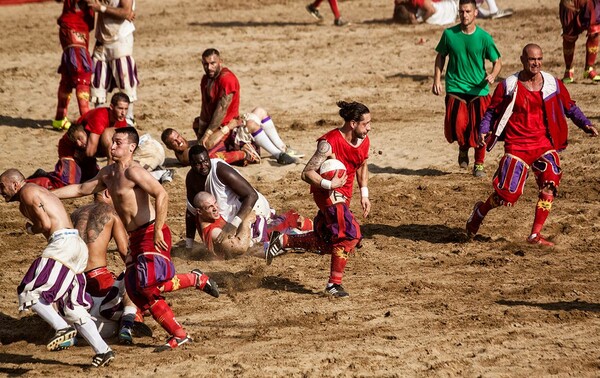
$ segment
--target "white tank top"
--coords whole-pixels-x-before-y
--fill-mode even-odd
[[[217,163],[229,165],[225,161],[215,158],[211,160],[211,167],[205,185],[205,191],[206,191],[214,195],[220,210],[220,214],[224,218],[226,222],[230,223],[237,214],[241,206],[241,202],[237,194],[233,190],[222,183],[217,175]],[[269,204],[265,197],[261,193],[257,192],[259,198],[258,199],[253,208],[257,216],[263,216],[269,219],[271,211]]]
[[[113,17],[104,13],[98,12],[98,19],[96,25],[96,39],[104,43],[112,43],[122,39],[133,33],[135,29],[134,24],[130,21]],[[112,7],[118,7],[120,3],[120,0],[104,0],[100,3]],[[132,9],[135,10],[135,1],[133,1]]]

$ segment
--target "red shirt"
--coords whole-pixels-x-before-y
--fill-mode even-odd
[[[357,146],[351,145],[344,137],[340,131],[336,128],[327,133],[318,139],[318,141],[325,140],[330,144],[335,158],[339,160],[345,165],[348,178],[344,186],[340,188],[335,189],[335,191],[341,193],[347,198],[349,203],[352,196],[354,179],[357,170],[368,158],[368,154],[370,143],[368,136]],[[311,191],[315,194],[315,198],[322,195],[329,197],[329,191],[318,187],[311,187]]]
[[[84,0],[63,0],[63,10],[61,15],[58,19],[57,22],[60,26],[77,31],[88,32],[94,29],[94,11],[90,8]]]
[[[237,78],[228,68],[223,67],[218,77],[213,81],[212,85],[208,88],[209,80],[208,75],[204,75],[201,81],[202,109],[203,111],[209,118],[204,121],[209,123],[214,113],[221,98],[233,92],[233,98],[231,103],[221,124],[222,125],[226,125],[233,119],[239,117],[240,86]]]
[[[508,122],[505,133],[505,148],[507,152],[516,151],[533,150],[546,147],[549,149],[553,148],[550,140],[548,137],[548,131],[544,121],[544,105],[541,91],[529,91],[519,80],[517,83],[518,87],[512,115]]]
[[[214,247],[213,242],[211,235],[213,230],[217,228],[223,229],[226,224],[226,222],[222,216],[220,218],[211,223],[201,221],[197,218],[197,224],[200,224],[201,229],[199,233],[203,242],[204,242],[206,246],[209,251],[214,251]]]
[[[97,135],[101,135],[106,128],[111,127],[119,128],[128,126],[126,120],[118,121],[111,125],[109,115],[110,108],[106,107],[99,107],[101,108],[96,108],[89,111],[80,118],[77,122],[83,125],[86,130]]]

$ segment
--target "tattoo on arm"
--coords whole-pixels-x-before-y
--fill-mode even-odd
[[[220,127],[222,122],[226,115],[228,109],[231,104],[233,99],[234,93],[230,93],[222,97],[219,102],[210,122],[209,130],[214,131]]]
[[[317,150],[311,158],[307,164],[305,170],[306,171],[312,170],[317,171],[323,162],[327,159],[331,152],[331,148],[330,144],[326,141],[323,140],[318,143]]]

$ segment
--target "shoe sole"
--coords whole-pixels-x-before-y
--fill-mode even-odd
[[[52,351],[56,351],[61,350],[67,348],[61,348],[60,345],[61,344],[73,338],[77,335],[77,331],[76,330],[72,330],[62,335],[61,336],[51,340],[47,345],[47,350]]]
[[[92,366],[97,367],[102,367],[109,366],[112,361],[114,360],[115,356],[113,355],[108,358],[109,359],[103,360],[100,364],[96,364],[92,363]]]

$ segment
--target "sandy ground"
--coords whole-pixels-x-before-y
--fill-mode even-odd
[[[537,190],[531,177],[522,200],[514,207],[491,212],[475,241],[467,241],[463,229],[474,202],[489,195],[491,175],[501,154],[502,146],[489,153],[486,179],[476,179],[456,165],[457,146],[447,144],[443,136],[443,98],[431,95],[434,49],[441,33],[440,27],[391,25],[392,1],[353,0],[340,3],[342,14],[354,24],[336,29],[326,2],[321,6],[327,22],[317,26],[304,9],[305,3],[284,0],[222,1],[163,0],[138,4],[135,54],[142,83],[135,109],[139,130],[159,136],[162,129],[175,126],[191,138],[191,121],[199,112],[200,53],[207,47],[220,48],[227,65],[238,75],[242,86],[241,111],[260,105],[269,109],[287,143],[310,155],[317,137],[340,123],[335,102],[341,99],[359,100],[370,107],[373,117],[370,191],[374,211],[363,223],[364,245],[349,261],[344,283],[352,297],[336,301],[320,296],[328,276],[329,258],[308,254],[286,255],[267,267],[259,257],[245,257],[230,261],[210,261],[198,243],[191,254],[182,249],[185,169],[176,166],[170,152],[167,163],[176,169],[175,181],[166,185],[170,196],[169,219],[176,245],[173,253],[178,272],[199,268],[211,275],[223,289],[219,299],[189,290],[170,294],[167,299],[195,342],[172,352],[156,354],[151,351],[167,337],[152,319],[147,319],[155,338],[139,338],[131,348],[111,342],[118,356],[111,366],[94,373],[107,376],[379,376],[594,376],[600,375],[599,328],[600,296],[597,267],[600,184],[598,144],[573,127],[570,147],[561,156],[565,173],[559,195],[544,231],[558,246],[545,250],[524,243],[532,221]],[[2,7],[0,51],[0,172],[13,166],[30,175],[38,166],[50,170],[56,159],[56,144],[60,135],[49,126],[55,111],[60,51],[56,21],[61,5],[49,3]],[[86,344],[61,352],[48,353],[43,346],[52,332],[37,316],[17,311],[16,286],[45,243],[42,236],[27,236],[16,204],[0,204],[0,248],[3,258],[0,279],[0,375],[67,376],[87,374],[93,351]],[[562,55],[557,1],[527,0],[502,0],[500,5],[517,10],[512,18],[478,23],[493,35],[505,61],[502,77],[518,70],[519,51],[527,42],[537,42],[545,51],[545,70],[562,75]],[[269,159],[240,171],[281,211],[292,207],[311,217],[316,212],[306,185],[299,178],[303,165],[280,167]],[[598,87],[581,81],[568,87],[582,109],[595,122],[599,122]],[[580,76],[584,53],[581,40],[575,57]],[[90,200],[65,201],[68,211]],[[71,104],[69,118],[77,118],[77,104]],[[111,250],[111,269],[121,269]]]

